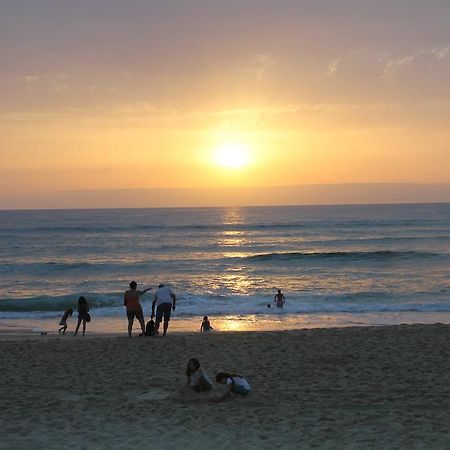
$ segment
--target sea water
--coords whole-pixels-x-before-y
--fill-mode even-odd
[[[225,208],[80,210],[0,211],[0,320],[9,326],[15,323],[36,325],[41,319],[56,320],[68,306],[76,309],[77,298],[82,295],[88,299],[93,319],[90,328],[94,327],[95,319],[124,319],[123,294],[132,280],[136,280],[142,288],[155,287],[160,283],[168,284],[179,297],[174,319],[196,320],[205,314],[218,321],[227,318],[254,324],[314,324],[320,326],[338,324],[343,316],[346,324],[400,323],[404,321],[427,321],[431,313],[433,321],[450,322],[450,204],[420,205],[310,206]],[[273,307],[273,298],[277,289],[282,289],[287,301],[283,310]],[[150,313],[152,294],[143,295],[144,314]]]

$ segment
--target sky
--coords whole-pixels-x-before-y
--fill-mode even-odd
[[[112,206],[118,192],[143,195],[143,206],[152,204],[152,193],[163,190],[189,189],[191,207],[202,203],[201,192],[230,192],[216,200],[218,204],[238,202],[240,188],[256,193],[247,202],[261,204],[269,188],[292,187],[271,202],[291,204],[296,202],[295,186],[310,185],[450,184],[450,5],[448,0],[226,0],[23,0],[0,0],[0,208],[72,206],[65,199],[82,196],[83,207]],[[405,198],[412,202],[420,199],[415,188]],[[345,188],[335,202],[344,203],[349,200]],[[167,207],[174,202],[168,197]]]

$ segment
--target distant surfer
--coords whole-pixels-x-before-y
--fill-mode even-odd
[[[280,289],[278,289],[278,291],[276,295],[274,297],[274,303],[275,303],[277,308],[283,308],[285,301],[285,297],[283,293],[282,293]]]

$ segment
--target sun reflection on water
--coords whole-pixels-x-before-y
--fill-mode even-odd
[[[249,315],[247,316],[234,315],[221,318],[215,318],[214,322],[217,330],[224,331],[263,331],[267,330],[267,326],[266,322],[262,316]]]
[[[244,219],[243,215],[242,214],[242,210],[239,208],[229,208],[224,211],[223,219],[222,221],[223,225],[235,225],[243,223]]]
[[[232,317],[230,318],[229,319],[228,317],[223,320],[220,321],[220,330],[223,331],[243,331],[247,329],[246,324],[240,321],[239,321]]]
[[[237,230],[231,230],[223,230],[218,237],[217,244],[222,247],[236,248],[236,251],[223,252],[223,257],[228,258],[243,258],[249,255],[248,253],[237,250],[244,247],[249,243],[243,231]],[[229,209],[224,212],[223,223],[224,226],[231,226],[240,224],[243,220],[240,209]]]
[[[227,288],[231,294],[246,294],[252,286],[253,282],[251,278],[248,275],[242,274],[239,272],[230,273],[224,274],[220,277],[220,282],[223,286]]]

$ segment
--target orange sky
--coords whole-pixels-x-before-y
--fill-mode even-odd
[[[82,2],[39,0],[40,8],[9,0],[0,4],[0,191],[0,209],[4,196],[30,198],[60,191],[117,189],[246,187],[341,183],[449,183],[450,175],[450,10],[442,1],[410,1],[407,7],[387,1],[363,2],[358,0],[278,2],[255,0],[246,2],[186,1],[147,2],[142,0]],[[219,166],[214,159],[215,150],[229,142],[248,151],[248,165],[238,169]]]

